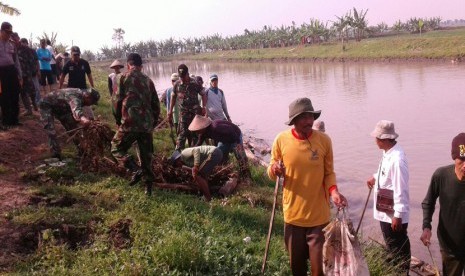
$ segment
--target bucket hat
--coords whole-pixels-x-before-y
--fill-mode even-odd
[[[386,120],[380,120],[376,125],[374,130],[369,134],[373,137],[380,139],[395,139],[399,136],[395,131],[394,123],[392,121]]]
[[[284,123],[288,125],[293,125],[293,120],[298,116],[303,113],[312,113],[315,120],[319,118],[321,114],[321,110],[315,111],[309,98],[299,98],[295,100],[289,105],[289,120]]]
[[[124,68],[124,66],[119,60],[115,60],[110,66],[111,69],[114,69],[115,67]]]
[[[189,131],[196,131],[204,129],[211,125],[212,121],[210,118],[199,115],[196,115],[192,121],[188,128]]]

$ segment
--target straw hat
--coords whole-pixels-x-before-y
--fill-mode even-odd
[[[212,122],[212,120],[210,118],[199,115],[196,115],[192,121],[188,128],[189,131],[198,131],[207,128]]]
[[[399,135],[395,132],[394,123],[391,121],[385,120],[381,120],[376,124],[375,129],[371,132],[370,136],[380,139],[396,139]]]
[[[111,69],[114,69],[114,67],[124,68],[124,66],[119,60],[115,60],[110,66]]]
[[[312,113],[315,120],[318,119],[321,114],[321,110],[315,111],[309,98],[299,98],[295,100],[289,105],[289,119],[285,124],[289,125],[293,125],[293,120],[298,116],[303,113]]]

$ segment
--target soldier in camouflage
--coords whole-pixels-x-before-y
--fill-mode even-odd
[[[111,151],[113,155],[118,162],[133,173],[130,185],[134,185],[143,178],[146,185],[146,194],[151,195],[154,178],[154,174],[152,169],[153,137],[152,132],[157,123],[160,112],[160,104],[156,90],[153,82],[149,77],[142,73],[142,59],[138,53],[130,53],[127,59],[127,72],[119,75],[117,80],[118,88],[112,97],[112,102],[113,114],[115,118],[118,129],[112,141]],[[134,158],[127,152],[134,142],[137,142],[140,157],[141,167],[137,165]]]
[[[206,96],[202,87],[194,79],[189,76],[188,67],[184,64],[178,65],[178,72],[180,79],[174,84],[173,91],[171,95],[170,107],[169,109],[168,116],[171,124],[173,117],[173,110],[177,101],[179,101],[180,112],[179,131],[176,144],[176,150],[182,150],[185,146],[186,139],[192,140],[195,136],[189,131],[188,127],[196,115],[204,115],[205,113]],[[202,95],[202,106],[201,108],[198,96]],[[196,143],[194,141],[191,146]]]
[[[49,143],[53,156],[61,160],[61,149],[58,142],[54,122],[54,118],[58,119],[67,131],[75,129],[80,125],[88,125],[91,121],[83,114],[83,107],[92,105],[97,103],[100,97],[99,92],[93,89],[86,89],[68,88],[66,89],[61,89],[51,92],[39,101],[39,108],[42,120],[44,124],[44,128],[47,132],[49,140]],[[73,142],[78,146],[79,141],[73,138]]]
[[[39,66],[37,54],[33,49],[29,48],[27,39],[24,38],[20,39],[18,33],[13,33],[12,38],[16,45],[22,74],[22,79],[23,83],[20,91],[20,95],[24,106],[27,112],[23,115],[32,115],[32,105],[34,108],[34,110],[38,110],[35,98],[35,88],[33,82],[33,77],[36,73],[40,71]]]

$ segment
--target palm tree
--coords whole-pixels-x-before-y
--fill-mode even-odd
[[[20,15],[20,11],[17,9],[1,2],[0,3],[0,12],[3,13],[11,15],[11,16],[16,15],[16,16]]]
[[[340,17],[336,16],[336,17],[338,20],[337,21],[333,21],[333,27],[337,32],[339,35],[340,40],[341,38],[342,50],[345,51],[344,37],[346,33],[346,30],[350,23],[350,18],[347,14],[345,15]]]
[[[365,30],[367,29],[367,25],[368,23],[366,19],[365,18],[368,10],[364,11],[363,12],[363,8],[359,13],[354,6],[353,10],[354,14],[352,18],[351,26],[355,29],[355,35],[356,41],[361,41],[361,40],[364,35]]]

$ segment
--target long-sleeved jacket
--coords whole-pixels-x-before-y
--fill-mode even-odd
[[[119,85],[118,90],[114,93],[112,98],[113,106],[113,113],[120,131],[125,132],[151,132],[157,123],[160,112],[160,104],[156,90],[153,81],[139,70],[133,70],[117,76]]]

